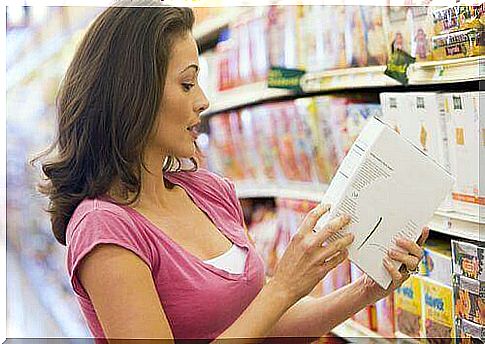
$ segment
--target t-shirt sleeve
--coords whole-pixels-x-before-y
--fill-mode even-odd
[[[243,227],[244,224],[244,217],[242,208],[236,193],[235,186],[233,182],[228,178],[226,177],[222,177],[223,180],[227,186],[227,189],[229,194],[229,198],[234,209],[235,215],[239,222]]]
[[[152,271],[152,261],[150,251],[147,240],[146,241],[128,215],[119,214],[106,209],[94,209],[84,215],[76,225],[68,239],[67,248],[67,267],[70,279],[74,291],[78,296],[87,297],[85,289],[83,288],[77,275],[77,269],[83,258],[99,244],[115,244],[131,251],[144,261]]]

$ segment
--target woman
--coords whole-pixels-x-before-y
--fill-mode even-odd
[[[342,217],[336,218],[319,231],[313,231],[317,221],[327,210],[322,204],[308,214],[283,256],[273,277],[265,284],[262,263],[245,234],[243,217],[232,182],[197,166],[196,128],[202,111],[208,109],[208,102],[197,82],[199,68],[196,42],[192,36],[193,14],[189,8],[128,8],[114,7],[106,10],[94,21],[82,41],[65,76],[58,97],[58,137],[54,146],[57,156],[42,166],[48,182],[41,189],[51,198],[50,210],[54,235],[60,243],[67,246],[67,265],[73,287],[92,334],[101,341],[105,338],[173,338],[177,339],[262,338],[270,336],[321,336],[365,306],[389,294],[408,277],[408,270],[415,270],[423,252],[417,244],[407,241],[400,243],[407,254],[397,253],[391,257],[405,264],[407,270],[397,271],[386,260],[385,264],[393,279],[391,287],[385,291],[366,277],[320,299],[305,297],[324,276],[347,257],[347,248],[353,240],[351,234],[331,243],[326,242],[329,236],[343,228],[350,219]],[[192,160],[192,170],[172,169],[183,158]]]

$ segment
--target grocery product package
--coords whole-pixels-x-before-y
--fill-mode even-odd
[[[466,30],[458,31],[435,36],[432,39],[432,56],[433,60],[440,60],[480,56],[485,53],[485,40],[483,30],[479,29],[470,29]]]
[[[425,61],[431,59],[431,41],[434,33],[433,30],[432,19],[430,13],[432,8],[425,6],[413,6],[410,8],[411,14],[410,18],[412,19],[411,26],[411,55],[415,57],[417,61]]]
[[[434,92],[412,92],[399,94],[382,92],[380,95],[383,108],[383,121],[395,128],[397,127],[396,131],[409,140],[422,151],[450,172],[450,161],[448,147],[448,139],[447,120],[443,94]],[[440,205],[440,210],[453,210],[453,205],[451,191]],[[393,107],[399,104],[399,107]]]
[[[391,338],[395,337],[395,326],[394,307],[393,294],[392,294],[380,300],[375,304],[376,310],[376,320],[377,326],[376,331],[381,335],[386,338]]]
[[[329,240],[335,240],[346,232],[355,234],[355,240],[349,248],[349,259],[356,264],[375,281],[385,289],[391,282],[391,277],[383,265],[382,260],[390,248],[399,249],[395,241],[399,238],[406,238],[415,242],[421,234],[422,228],[431,217],[442,200],[450,193],[454,179],[446,170],[419,150],[410,142],[376,117],[372,117],[364,128],[341,164],[321,202],[332,204],[331,210],[319,219],[316,228],[321,230],[327,221],[344,214],[351,215],[351,221],[344,231],[333,235]],[[395,261],[395,267],[399,268],[400,264]]]
[[[455,274],[453,277],[453,288],[455,304],[455,316],[468,320],[481,325],[485,325],[485,282],[478,281],[467,277]]]
[[[459,3],[449,6],[432,8],[431,15],[431,20],[433,24],[434,34],[437,35],[469,29],[483,29],[485,22],[485,2],[479,0],[474,3],[463,1],[463,3]]]
[[[428,239],[424,248],[424,255],[421,263],[420,272],[428,278],[446,286],[451,287],[452,283],[452,259],[451,246],[449,240]]]
[[[453,206],[456,211],[468,214],[479,218],[485,204],[485,190],[480,190],[479,183],[480,161],[480,157],[485,156],[485,118],[483,118],[484,112],[480,110],[480,97],[483,101],[484,92],[463,92],[461,93],[449,93],[445,94],[445,108],[449,117],[448,134],[448,139],[450,158],[450,165],[452,173],[456,178],[456,182],[453,188]]]
[[[279,157],[278,140],[276,132],[271,119],[271,111],[267,103],[262,105],[254,106],[252,109],[254,127],[254,137],[256,140],[257,151],[263,162],[262,168],[263,168],[265,178],[272,181],[285,179],[279,161]]]
[[[422,286],[423,321],[424,327],[424,337],[431,343],[452,343],[455,336],[453,309],[453,292],[451,287],[439,283],[429,278],[425,278],[421,280]]]
[[[251,216],[251,222],[248,228],[248,233],[254,241],[254,245],[258,253],[263,260],[265,267],[265,274],[270,277],[274,272],[277,262],[276,242],[278,237],[280,228],[278,226],[277,217],[273,209],[267,206],[261,205],[253,209]]]
[[[387,41],[383,21],[383,12],[381,6],[361,6],[363,18],[366,39],[367,59],[367,65],[385,65],[387,61],[388,48],[386,43]]]
[[[411,55],[411,46],[412,18],[412,14],[408,6],[382,6],[384,27],[386,34],[386,39],[389,55],[397,49],[405,52]]]
[[[323,8],[322,19],[324,47],[324,59],[323,63],[326,69],[333,69],[346,68],[348,67],[346,50],[345,31],[346,19],[345,12],[346,6],[325,5]]]
[[[240,113],[242,125],[242,133],[241,131],[242,142],[239,143],[245,156],[246,165],[244,167],[245,171],[245,175],[254,181],[259,182],[264,182],[266,179],[263,167],[263,160],[258,151],[258,147],[257,143],[259,138],[255,134],[255,120],[252,111],[253,107],[247,107],[242,109]]]
[[[485,248],[476,244],[459,240],[452,239],[451,241],[453,265],[452,264],[453,273],[477,280],[481,281],[485,281]]]
[[[403,283],[401,287],[394,292],[394,302],[396,322],[396,330],[404,334],[413,338],[417,338],[423,335],[422,313],[421,284],[422,279],[417,276],[410,276],[410,278]]]
[[[350,67],[360,67],[368,65],[367,42],[362,6],[345,6],[345,42],[346,64]]]
[[[278,102],[267,105],[270,112],[271,126],[274,128],[278,146],[278,153],[279,164],[281,167],[286,180],[293,181],[297,181],[301,179],[298,167],[298,164],[296,156],[296,139],[295,134],[292,130],[293,122],[293,118],[290,117],[286,110],[287,107],[291,106],[291,101],[286,102]]]
[[[209,121],[211,135],[209,136],[211,149],[211,152],[217,151],[221,160],[220,163],[225,175],[235,179],[244,179],[244,165],[240,154],[240,150],[233,140],[233,137],[237,137],[237,133],[233,133],[234,129],[237,129],[230,123],[235,120],[230,118],[237,115],[237,113],[223,113],[213,117]]]
[[[455,322],[456,326],[456,344],[482,344],[485,339],[485,327],[464,319],[456,318]]]

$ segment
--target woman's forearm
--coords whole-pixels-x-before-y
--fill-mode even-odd
[[[307,297],[303,298],[289,309],[281,318],[272,330],[269,336],[276,337],[292,336],[305,337],[319,337],[329,332],[335,327],[366,306],[375,301],[365,291],[360,279],[332,293],[319,298]]]
[[[238,337],[242,343],[255,343],[260,342],[265,339],[284,313],[288,311],[292,304],[291,298],[284,290],[271,281],[264,286],[260,292],[239,318],[216,339],[213,343],[217,343],[219,339],[226,344],[228,339],[233,339],[229,343],[237,342]]]

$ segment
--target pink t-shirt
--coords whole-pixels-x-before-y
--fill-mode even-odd
[[[116,244],[130,250],[139,256],[150,268],[159,297],[175,339],[215,339],[236,320],[261,290],[264,282],[264,267],[261,259],[248,240],[244,230],[242,210],[236,197],[233,182],[207,170],[200,168],[194,172],[172,172],[163,174],[169,181],[182,187],[200,209],[206,213],[220,231],[233,243],[247,250],[246,264],[243,274],[232,274],[204,262],[190,253],[172,240],[162,231],[139,213],[127,206],[119,206],[104,198],[83,200],[76,209],[68,225],[66,234],[67,246],[67,268],[75,294],[93,337],[98,338],[97,342],[106,342],[104,333],[89,297],[77,277],[77,267],[84,256],[98,244],[103,243]]]

